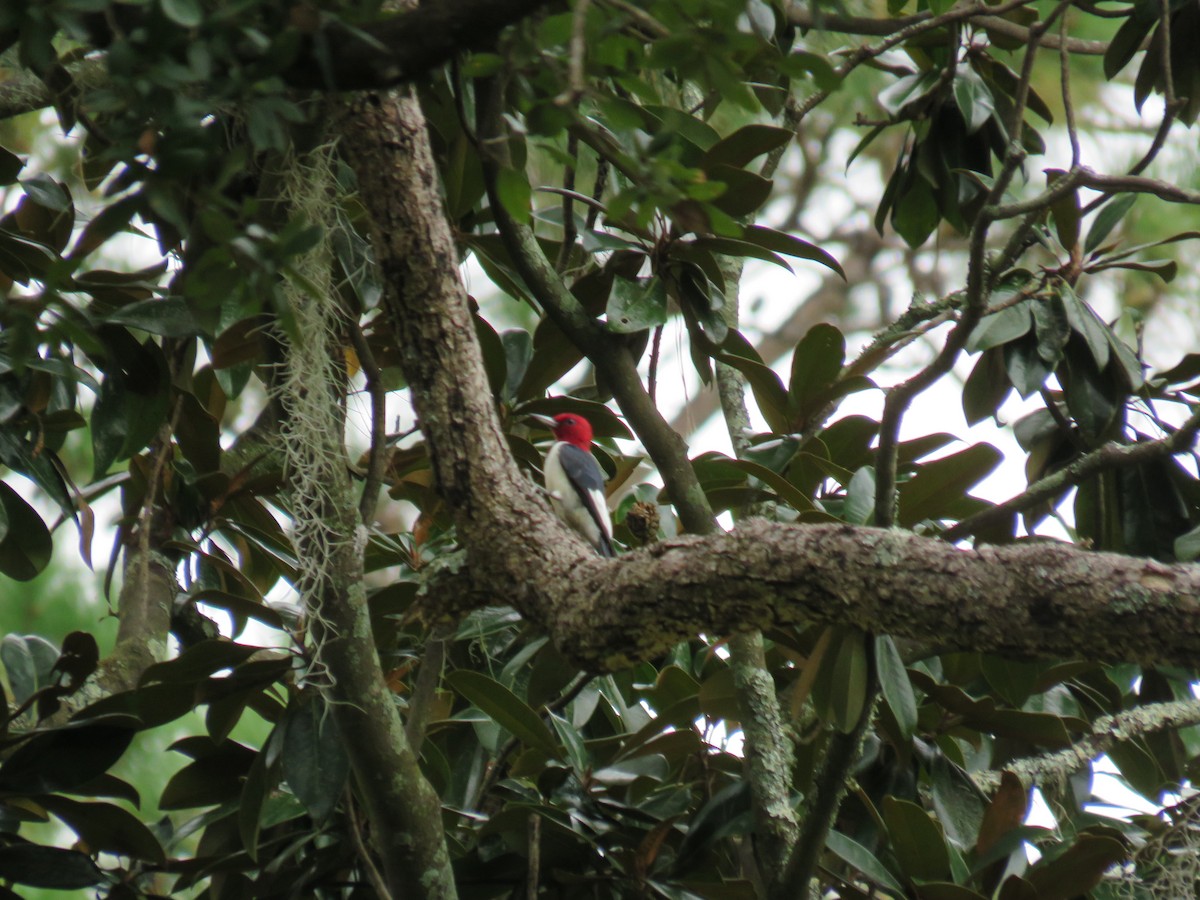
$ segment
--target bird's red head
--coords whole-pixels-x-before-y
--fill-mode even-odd
[[[589,422],[580,415],[572,413],[561,413],[553,417],[555,424],[552,431],[557,440],[574,445],[589,452],[593,435],[593,431]]]

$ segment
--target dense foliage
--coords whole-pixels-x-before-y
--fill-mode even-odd
[[[789,523],[895,527],[966,544],[1047,540],[1181,564],[1200,556],[1200,483],[1193,454],[1200,348],[1145,345],[1140,324],[1196,292],[1187,206],[1200,198],[1171,167],[1200,110],[1197,5],[1188,1],[808,4],[773,0],[448,2],[396,14],[369,3],[54,0],[0,5],[0,194],[0,563],[7,606],[25,603],[78,557],[104,574],[76,631],[7,634],[0,647],[8,687],[0,751],[0,898],[75,887],[115,898],[396,895],[366,776],[338,711],[361,703],[325,650],[340,634],[319,611],[340,548],[355,539],[337,492],[305,493],[305,406],[365,409],[333,469],[352,472],[368,533],[360,552],[377,662],[439,810],[403,781],[413,814],[441,824],[455,885],[424,877],[425,896],[801,897],[811,877],[835,897],[1024,898],[1191,896],[1196,891],[1196,809],[1186,792],[1200,756],[1193,669],[1079,652],[1063,659],[997,656],[931,624],[922,643],[841,625],[781,623],[750,647],[707,634],[603,672],[589,671],[501,597],[449,621],[434,615],[439,577],[462,564],[458,508],[408,402],[423,410],[417,368],[454,375],[461,360],[420,358],[398,338],[376,212],[341,125],[363,93],[411,83],[420,98],[456,250],[492,282],[470,309],[498,420],[515,461],[536,479],[546,437],[526,416],[573,410],[591,419],[627,553],[728,513]],[[703,495],[687,494],[631,403],[647,397],[672,414],[682,369],[702,401],[720,392],[735,452],[695,452],[687,469]],[[912,402],[957,365],[965,423],[996,422],[995,443],[900,425]],[[1161,817],[1120,817],[1094,807],[1089,767],[1101,753]],[[806,303],[773,295],[761,327],[739,282],[762,265],[820,280]],[[971,493],[1011,453],[1023,454],[1029,489],[1001,504]],[[173,735],[169,758],[141,757],[138,789],[110,771],[146,733]],[[1042,787],[1055,827],[1025,825],[1030,783]],[[89,633],[107,598],[122,623],[114,647]],[[1116,109],[1122,146],[1107,154],[1094,137]],[[620,383],[617,356],[640,364],[644,384]],[[114,516],[118,537],[108,559],[91,554]],[[842,408],[863,397],[886,398],[868,414]],[[852,290],[879,293],[870,316]],[[323,329],[316,366],[300,363]]]

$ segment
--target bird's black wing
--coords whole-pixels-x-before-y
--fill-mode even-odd
[[[611,545],[611,519],[608,518],[607,509],[598,504],[604,496],[605,480],[602,471],[592,454],[570,444],[565,444],[559,452],[558,459],[580,499],[587,509],[599,529],[604,546],[600,548],[601,555],[610,557],[614,555]]]

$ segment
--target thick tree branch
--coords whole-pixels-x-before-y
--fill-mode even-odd
[[[339,91],[384,89],[412,81],[463,51],[490,46],[500,31],[546,6],[556,5],[560,0],[443,0],[422,5],[400,15],[350,27],[333,18],[305,27],[296,20],[305,37],[298,57],[282,75],[287,83],[294,88]],[[42,80],[25,72],[0,84],[0,120],[50,106],[55,97]],[[107,81],[107,63],[101,55],[67,65],[67,70],[78,87],[86,90]]]
[[[440,0],[436,3],[425,3],[403,14],[352,29],[335,22],[323,26],[312,35],[308,48],[285,74],[285,78],[293,87],[344,91],[382,89],[405,83],[443,63],[459,52],[490,45],[502,29],[551,4],[552,0]]]
[[[581,667],[595,671],[614,670],[665,652],[676,642],[701,633],[719,634],[805,622],[838,623],[956,649],[1046,658],[1075,658],[1087,646],[1089,659],[1192,666],[1200,655],[1200,567],[1088,551],[1055,542],[959,549],[943,541],[900,531],[837,525],[785,525],[754,520],[728,534],[664,541],[613,562],[587,559],[576,568],[569,583],[530,593],[520,582],[509,585],[475,579],[467,570],[446,578],[436,592],[439,597],[454,596],[465,607],[507,601],[546,627],[555,643]]]
[[[932,18],[933,14],[927,11],[908,16],[894,17],[868,17],[848,16],[829,13],[810,3],[792,2],[787,11],[789,21],[797,27],[868,36],[886,36],[925,22]],[[1030,34],[1029,28],[995,15],[995,9],[984,4],[977,4],[956,11],[955,21],[961,21],[1013,39],[1028,41]],[[1065,41],[1066,49],[1073,53],[1102,56],[1108,47],[1107,42],[1085,40],[1067,37]],[[1037,37],[1039,45],[1056,49],[1065,43],[1059,35],[1042,34]]]

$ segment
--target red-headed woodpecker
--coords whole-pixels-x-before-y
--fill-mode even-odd
[[[605,479],[601,469],[590,450],[593,432],[590,423],[579,414],[562,413],[551,418],[539,415],[530,417],[551,429],[556,441],[546,455],[543,472],[546,487],[556,514],[595,548],[602,557],[613,557],[612,526],[605,499]]]

